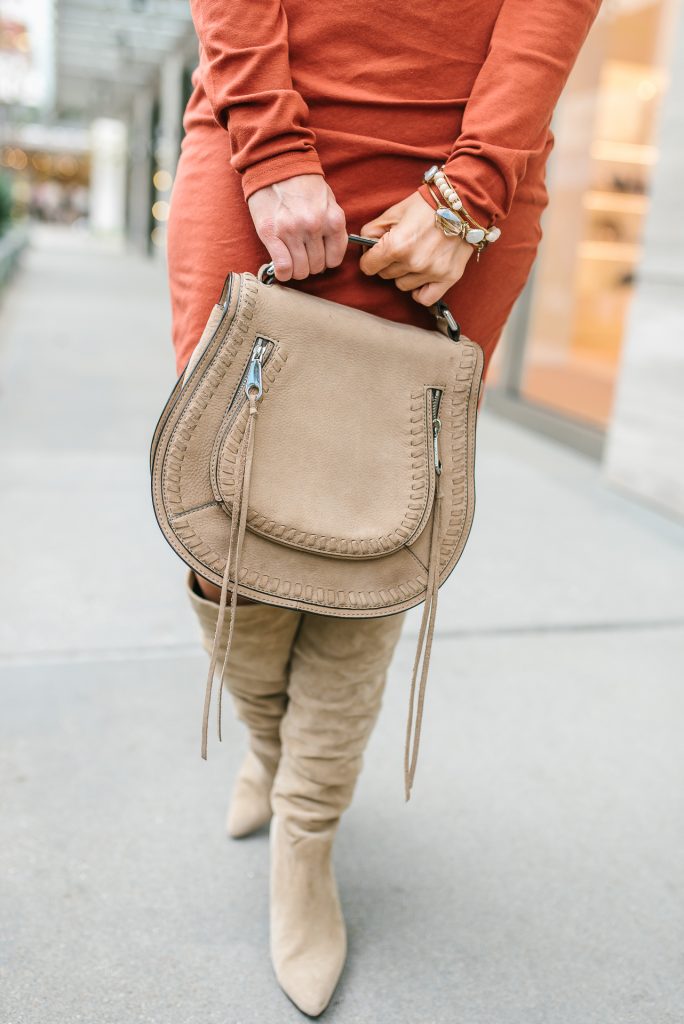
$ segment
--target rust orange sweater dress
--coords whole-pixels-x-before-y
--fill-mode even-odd
[[[186,132],[172,197],[168,244],[174,346],[179,370],[186,364],[229,270],[255,272],[268,256],[253,227],[245,200],[257,189],[302,173],[324,174],[346,216],[348,230],[358,232],[362,225],[418,188],[428,165],[444,163],[468,210],[482,223],[499,223],[503,236],[476,261],[470,259],[463,277],[445,296],[465,333],[482,345],[488,361],[514,302],[526,280],[540,240],[540,217],[546,202],[545,165],[553,142],[549,124],[556,103],[601,0],[432,0],[381,4],[352,0],[190,0],[200,46],[200,59],[184,121]],[[364,276],[358,268],[359,250],[353,247],[341,267],[291,285],[399,321],[431,326],[430,313],[388,281]]]

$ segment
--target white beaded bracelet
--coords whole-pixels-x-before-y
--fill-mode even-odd
[[[501,235],[501,229],[496,226],[486,228],[481,225],[467,212],[457,191],[449,180],[443,168],[433,165],[424,175],[424,180],[438,204],[435,214],[436,222],[445,234],[459,237],[476,248],[479,255],[489,244],[493,244]],[[439,197],[433,192],[433,186],[439,190]],[[440,197],[446,205],[440,205]]]

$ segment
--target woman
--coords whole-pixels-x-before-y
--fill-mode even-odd
[[[549,124],[554,107],[601,0],[463,0],[459,3],[373,5],[353,0],[314,4],[305,0],[191,0],[201,59],[185,119],[186,134],[174,189],[169,236],[169,265],[177,364],[182,369],[199,338],[228,270],[253,271],[272,258],[278,279],[315,294],[395,320],[431,327],[428,307],[444,295],[466,334],[483,346],[487,366],[513,304],[528,276],[540,238],[540,217],[547,200],[543,173],[552,142]],[[326,1008],[343,968],[346,951],[345,929],[331,865],[331,846],[340,816],[351,801],[364,750],[379,709],[387,668],[401,629],[401,616],[362,621],[337,619],[248,603],[238,616],[226,681],[239,716],[249,729],[249,750],[235,785],[227,824],[231,836],[245,836],[271,818],[271,953],[278,982],[298,1007],[314,1017]],[[482,254],[462,236],[440,231],[433,210],[444,201],[435,185],[420,184],[431,164],[444,165],[448,193],[457,192],[467,227],[500,228]],[[198,577],[188,587],[208,647],[214,641],[217,591]],[[347,230],[380,239],[363,257],[347,248]]]

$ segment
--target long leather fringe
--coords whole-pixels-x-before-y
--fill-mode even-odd
[[[429,556],[426,595],[419,633],[411,683],[405,745],[404,768],[405,800],[409,800],[417,766],[426,687],[428,675],[438,601],[439,583],[441,495],[439,490],[440,477],[437,475]],[[421,678],[418,683],[419,669]]]
[[[208,726],[214,679],[227,607],[229,585],[231,590],[229,630],[219,680],[218,715],[218,735],[221,740],[221,722],[223,682],[231,648],[237,607],[238,587],[242,550],[246,528],[248,502],[252,471],[257,404],[255,397],[250,394],[248,420],[237,456],[234,499],[232,511],[229,547],[222,583],[216,629],[206,684],[202,728],[201,755],[206,761]],[[439,585],[441,495],[437,476],[429,555],[426,593],[411,681],[404,758],[405,799],[410,799],[418,758],[426,688],[430,662],[438,600]]]
[[[206,760],[207,750],[208,725],[214,680],[226,610],[229,585],[232,576],[229,630],[219,680],[219,693],[217,705],[217,718],[218,736],[221,741],[221,721],[223,681],[231,648],[237,608],[238,586],[243,543],[246,530],[247,511],[254,449],[254,440],[257,411],[257,398],[250,393],[248,419],[237,457],[235,488],[231,520],[229,547],[222,582],[216,628],[206,684],[202,726],[201,757]]]

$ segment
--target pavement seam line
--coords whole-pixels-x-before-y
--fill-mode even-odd
[[[116,648],[70,649],[63,651],[18,651],[0,655],[0,669],[11,667],[21,667],[76,662],[80,663],[129,661],[138,658],[146,660],[163,659],[169,656],[197,655],[202,651],[201,646],[192,642]],[[651,620],[589,623],[567,623],[525,626],[484,627],[468,629],[447,630],[436,633],[436,640],[456,640],[484,638],[536,636],[545,637],[557,635],[578,634],[613,633],[684,628],[684,619]],[[413,631],[402,634],[399,643],[414,643],[417,635]]]

